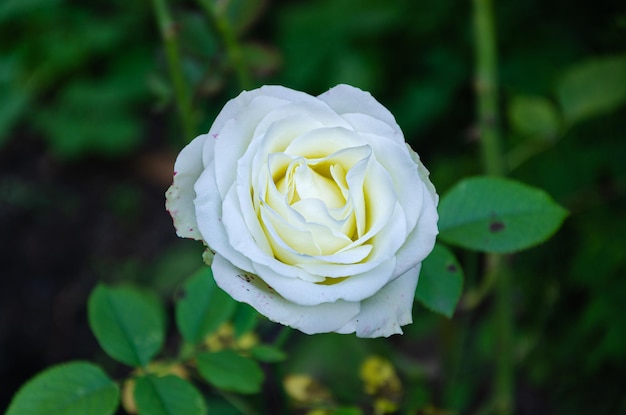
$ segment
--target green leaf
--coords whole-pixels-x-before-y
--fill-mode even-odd
[[[176,305],[176,319],[177,325],[184,339],[188,342],[195,344],[199,343],[209,334],[213,332],[223,323],[228,320],[235,310],[237,303],[231,297],[218,287],[214,280],[211,269],[207,267],[203,267],[185,283],[180,299]]]
[[[5,415],[68,415],[72,414],[89,415],[112,415],[117,410],[119,398],[119,390],[117,386],[99,367],[87,362],[72,362],[51,367],[40,373],[23,385],[14,397]]]
[[[257,345],[250,350],[252,357],[260,361],[265,362],[272,363],[277,362],[284,361],[287,357],[286,353],[279,349],[273,346],[269,345]]]
[[[462,292],[464,278],[462,269],[455,257],[448,249],[441,245],[437,244],[430,255],[423,261],[422,268],[416,290],[416,297],[424,306],[430,310],[444,315],[450,318],[453,314]]]
[[[573,67],[564,74],[557,87],[557,94],[567,121],[571,123],[595,116],[615,109],[626,101],[626,55],[615,56],[589,60]]]
[[[537,96],[516,96],[512,100],[508,108],[508,117],[513,128],[518,134],[543,141],[553,141],[559,134],[561,123],[560,116],[557,109],[548,99]]]
[[[264,374],[258,364],[252,360],[242,356],[231,350],[223,350],[223,351],[202,353],[198,357],[198,368],[202,377],[215,386],[221,389],[242,393],[255,393],[259,391],[264,378]]]
[[[244,334],[254,329],[258,323],[258,312],[252,307],[247,304],[243,303],[238,303],[236,310],[232,319],[235,331],[235,337],[239,337]]]
[[[137,378],[134,393],[135,401],[140,415],[202,415],[208,412],[206,404],[201,394],[192,384],[176,376],[171,375],[163,377],[159,377],[149,376]]]
[[[493,177],[473,177],[462,181],[455,186],[442,198],[439,208],[440,220],[439,218],[440,240],[467,248],[485,252],[505,253],[523,250],[547,240],[558,228],[567,215],[567,211],[553,201],[548,194],[543,191],[509,179]]]
[[[145,293],[129,287],[110,288],[103,285],[98,285],[91,294],[88,304],[88,316],[90,326],[100,345],[112,358],[131,366],[145,366],[160,350],[164,342],[165,328],[164,314],[161,304],[153,297]]]

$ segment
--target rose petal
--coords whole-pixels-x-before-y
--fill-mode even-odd
[[[414,151],[411,148],[407,143],[406,146],[408,148],[409,154],[418,167],[418,172],[422,181],[426,187],[431,198],[434,202],[435,206],[439,205],[438,204],[439,197],[434,186],[429,178],[430,173],[423,164],[420,159],[419,155]]]
[[[367,338],[386,337],[402,333],[401,326],[412,323],[412,309],[414,298],[414,293],[417,285],[421,264],[420,264],[389,283],[374,295],[361,303],[361,312],[337,332],[339,333],[350,333],[355,332],[358,337]]]
[[[253,264],[256,274],[260,277],[278,293],[283,297],[288,300],[301,305],[314,305],[341,300],[353,302],[362,300],[372,296],[392,278],[395,267],[395,257],[366,272],[358,274],[346,274],[347,278],[333,285],[327,285],[317,284],[297,278],[287,278],[260,264]],[[345,269],[349,269],[350,265],[344,265]]]
[[[400,205],[396,203],[395,207],[386,224],[382,229],[373,236],[367,240],[367,244],[363,245],[359,245],[358,241],[339,251],[337,255],[341,255],[345,252],[349,252],[359,246],[365,246],[372,248],[367,254],[367,258],[355,263],[349,264],[342,261],[334,261],[334,255],[330,255],[321,257],[316,257],[326,262],[302,262],[299,267],[314,275],[325,275],[335,277],[339,277],[347,275],[355,275],[368,271],[383,262],[396,255],[397,251],[401,248],[407,233],[404,216],[404,211]],[[399,275],[399,272],[394,272],[393,275]]]
[[[223,202],[222,209],[223,209],[222,222],[230,241],[232,247],[244,255],[249,255],[252,250],[259,255],[266,255],[273,256],[272,249],[256,216],[251,201],[249,189],[245,189],[241,186],[234,185],[227,194]]]
[[[322,277],[312,275],[301,269],[275,259],[273,250],[269,247],[269,253],[262,249],[263,245],[256,242],[260,237],[245,227],[245,221],[241,210],[238,206],[242,204],[238,199],[239,195],[234,188],[227,194],[223,210],[219,207],[217,198],[212,199],[197,199],[197,207],[205,210],[210,209],[221,212],[221,217],[214,213],[217,220],[211,221],[212,217],[202,215],[202,225],[201,230],[208,233],[207,240],[210,247],[215,251],[222,254],[240,268],[251,272],[252,268],[251,263],[259,263],[267,266],[287,278],[298,278],[303,280],[316,282],[323,281]],[[207,173],[202,179],[203,186],[207,186],[211,179],[211,175]],[[294,250],[285,245],[285,249],[291,249],[293,254]]]
[[[424,199],[417,223],[415,227],[407,237],[405,242],[396,254],[397,262],[395,274],[400,274],[424,260],[434,247],[438,230],[437,226],[438,214],[436,208],[436,200],[433,200],[426,183],[421,183],[420,186],[423,194],[428,195]]]
[[[389,174],[396,197],[401,206],[408,207],[405,209],[406,229],[411,230],[415,225],[417,221],[417,217],[422,203],[422,193],[419,188],[420,184],[423,180],[420,176],[418,167],[412,158],[404,143],[400,144],[386,140],[378,136],[367,134],[361,134],[362,138],[370,145],[377,161]]]
[[[265,86],[251,91],[245,91],[228,102],[219,114],[210,129],[209,136],[216,140],[215,157],[217,175],[216,179],[221,196],[225,195],[235,178],[236,171],[232,167],[244,153],[263,120],[271,112],[280,108],[286,108],[300,102],[308,102],[320,108],[322,107],[313,96],[281,86]],[[335,114],[335,118],[340,123],[346,122]],[[290,110],[290,114],[296,114],[300,111]],[[205,165],[209,163],[206,159]]]
[[[212,136],[221,131],[229,120],[239,117],[246,112],[247,107],[254,98],[258,96],[267,96],[277,98],[287,102],[303,99],[303,97],[311,97],[307,94],[280,86],[265,86],[251,91],[243,91],[236,97],[228,101],[224,106],[214,121],[209,131],[208,135],[214,138],[220,138]],[[205,165],[209,165],[209,161],[205,161]]]
[[[367,260],[355,263],[343,263],[341,260],[335,261],[333,256],[320,257],[328,259],[323,262],[316,261],[311,263],[303,261],[297,266],[311,275],[323,276],[333,278],[339,278],[351,275],[360,275],[373,269],[380,265],[383,261],[379,259],[373,260],[367,259]],[[358,250],[362,247],[371,247],[371,245],[365,244],[366,245],[357,246],[341,252],[337,254],[339,258],[346,252],[350,252],[353,250]],[[363,254],[365,251],[361,251]]]
[[[323,225],[305,222],[299,226],[295,225],[279,215],[274,210],[267,206],[261,206],[261,220],[266,230],[266,234],[275,254],[277,258],[285,262],[293,265],[298,263],[301,256],[306,256],[329,255],[340,250],[352,242],[346,235],[334,231]]]
[[[395,255],[397,251],[402,245],[408,233],[405,223],[405,211],[396,201],[394,208],[385,225],[368,241],[373,247],[369,260],[385,260],[391,256]]]
[[[221,196],[224,197],[230,187],[235,180],[238,170],[232,167],[237,165],[237,161],[244,155],[254,137],[254,132],[260,121],[273,107],[289,105],[288,101],[269,96],[258,96],[251,100],[245,109],[245,113],[238,117],[232,118],[225,123],[222,129],[215,133],[215,154],[214,159],[216,167],[216,181]]]
[[[348,85],[340,84],[318,96],[319,99],[325,102],[335,111],[340,115],[346,114],[357,113],[366,114],[382,121],[389,125],[397,135],[392,138],[396,140],[404,141],[401,130],[390,111],[381,104],[369,93]]]
[[[271,108],[259,123],[257,127],[254,131],[254,136],[259,137],[265,135],[268,130],[277,122],[296,115],[309,117],[322,125],[326,127],[341,127],[348,130],[351,130],[350,124],[325,104],[312,96],[304,94],[299,101],[295,101],[287,105]]]
[[[257,132],[257,137],[262,137],[258,140],[259,144],[255,149],[249,148],[245,157],[247,165],[252,167],[252,171],[257,171],[263,167],[267,162],[267,158],[273,154],[283,153],[290,144],[299,137],[313,130],[325,127],[320,121],[313,118],[310,114],[302,113],[288,114],[283,118],[274,121],[264,133]]]
[[[201,176],[196,184],[196,188],[201,188],[207,190],[195,201],[200,229],[211,249],[221,254],[239,268],[250,271],[253,269],[250,263],[259,263],[288,278],[296,278],[312,281],[318,281],[322,279],[313,276],[301,269],[281,262],[262,250],[255,242],[252,232],[245,231],[245,221],[240,209],[232,208],[222,210],[222,205],[218,197],[211,196],[211,187],[216,188],[213,166],[209,166]],[[237,204],[238,193],[233,189],[227,195],[229,206]]]
[[[434,186],[429,179],[429,172],[422,163],[418,155],[406,144],[409,154],[418,167],[418,173],[421,179],[422,197],[422,207],[419,214],[418,222],[397,254],[397,266],[396,273],[403,273],[417,263],[423,260],[433,249],[438,231],[437,223],[438,219],[437,207],[439,198]]]
[[[308,334],[331,332],[335,331],[344,326],[359,313],[360,305],[355,302],[339,301],[321,304],[311,307],[300,305],[284,299],[271,288],[257,277],[249,274],[235,267],[218,253],[213,260],[212,268],[216,283],[236,300],[248,303],[258,311],[273,321],[290,326]]]
[[[367,245],[357,246],[348,250],[342,250],[334,254],[325,256],[317,256],[315,259],[331,266],[341,264],[349,264],[351,265],[356,264],[364,260],[372,252],[372,245],[368,244]],[[334,275],[331,277],[341,277],[341,275]],[[343,275],[348,275],[347,273]]]
[[[194,184],[202,172],[204,167],[202,161],[202,150],[204,145],[207,140],[208,135],[200,135],[193,140],[180,152],[175,163],[173,184],[169,188],[166,193],[166,207],[173,219],[174,225],[178,236],[198,240],[202,239],[196,219],[195,207],[193,202],[196,196],[194,189]]]
[[[367,114],[359,113],[345,113],[341,115],[350,125],[355,132],[359,133],[363,133],[376,136],[384,142],[392,141],[393,143],[404,145],[404,140],[402,135],[389,124],[379,119]]]
[[[323,158],[339,151],[361,146],[364,144],[360,137],[352,131],[342,127],[327,127],[312,130],[304,134],[293,140],[284,150],[285,153],[309,159]]]
[[[346,249],[362,244],[378,233],[387,223],[391,217],[397,202],[397,197],[389,174],[376,160],[373,154],[366,160],[362,160],[351,169],[345,177],[348,184],[350,199],[353,204],[356,216],[358,238],[350,245]]]
[[[292,204],[292,208],[305,218],[309,222],[327,227],[331,232],[343,234],[350,239],[355,232],[355,222],[353,212],[349,205],[343,208],[333,209],[329,209],[320,199],[304,199]]]
[[[309,199],[319,200],[325,204],[327,208],[338,208],[345,205],[345,200],[340,189],[333,180],[322,175],[314,170],[309,166],[305,164],[300,164],[294,169],[293,180],[293,184],[297,193],[302,200]]]
[[[222,221],[222,202],[217,195],[217,186],[214,171],[214,165],[209,165],[202,173],[196,182],[194,187],[196,195],[194,202],[198,227],[203,238],[211,250],[218,252],[238,267],[244,269],[252,269],[250,259],[237,250],[233,248],[228,235]]]

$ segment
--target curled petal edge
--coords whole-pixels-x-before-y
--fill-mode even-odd
[[[202,173],[204,166],[202,160],[202,156],[203,148],[208,136],[206,133],[197,137],[188,144],[180,153],[175,163],[173,183],[166,192],[166,208],[172,217],[177,235],[180,237],[202,240],[202,236],[198,228],[194,203],[196,196],[194,188],[195,183]]]
[[[395,334],[402,334],[402,326],[412,323],[412,310],[415,290],[418,282],[421,263],[385,286],[373,296],[361,302],[361,310],[352,320],[336,332],[344,334],[356,332],[357,337],[365,338],[388,337]]]
[[[247,303],[271,320],[297,329],[307,334],[334,332],[344,326],[358,314],[360,309],[360,304],[356,302],[349,302],[340,300],[332,303],[325,303],[312,307],[295,304],[286,300],[279,295],[270,287],[257,277],[237,268],[217,253],[213,259],[212,268],[215,280],[219,287],[232,296],[235,300]]]

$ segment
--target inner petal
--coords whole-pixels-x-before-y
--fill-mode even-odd
[[[339,208],[345,204],[345,200],[339,187],[333,180],[323,176],[306,164],[301,164],[294,170],[293,180],[293,184],[297,193],[301,199],[306,199],[310,198],[322,200],[327,208]]]
[[[322,225],[307,222],[303,223],[290,223],[279,215],[268,206],[262,206],[260,212],[263,226],[276,258],[286,263],[295,264],[302,262],[301,256],[311,257],[322,255],[330,255],[340,250],[352,242],[349,238]]]
[[[349,239],[354,239],[356,227],[355,215],[350,203],[341,208],[333,209],[328,209],[321,200],[312,198],[307,198],[294,203],[291,207],[303,217],[307,222],[319,224],[327,227],[335,232],[345,234]]]

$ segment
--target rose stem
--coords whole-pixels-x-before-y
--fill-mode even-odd
[[[496,44],[492,0],[473,0],[476,77],[475,83],[478,112],[478,123],[485,174],[499,176],[505,175],[505,167],[501,147],[498,120],[498,101]],[[503,415],[512,413],[513,406],[514,374],[512,346],[513,326],[512,294],[509,271],[501,255],[486,254],[486,274],[492,274],[495,279],[495,299],[493,315],[495,326],[495,372],[493,389],[495,414]]]
[[[223,6],[220,11],[218,3],[213,0],[198,0],[198,2],[204,9],[219,35],[224,45],[228,58],[236,73],[239,85],[243,89],[250,89],[252,85],[250,77],[241,48],[237,41],[236,35],[225,11]],[[227,2],[222,2],[222,4],[227,4]]]
[[[166,3],[166,0],[152,0],[153,7],[161,35],[164,43],[170,78],[174,88],[176,101],[186,143],[195,137],[195,131],[194,120],[191,103],[191,96],[189,92],[183,75],[181,59],[177,41],[176,40],[177,32]]]

